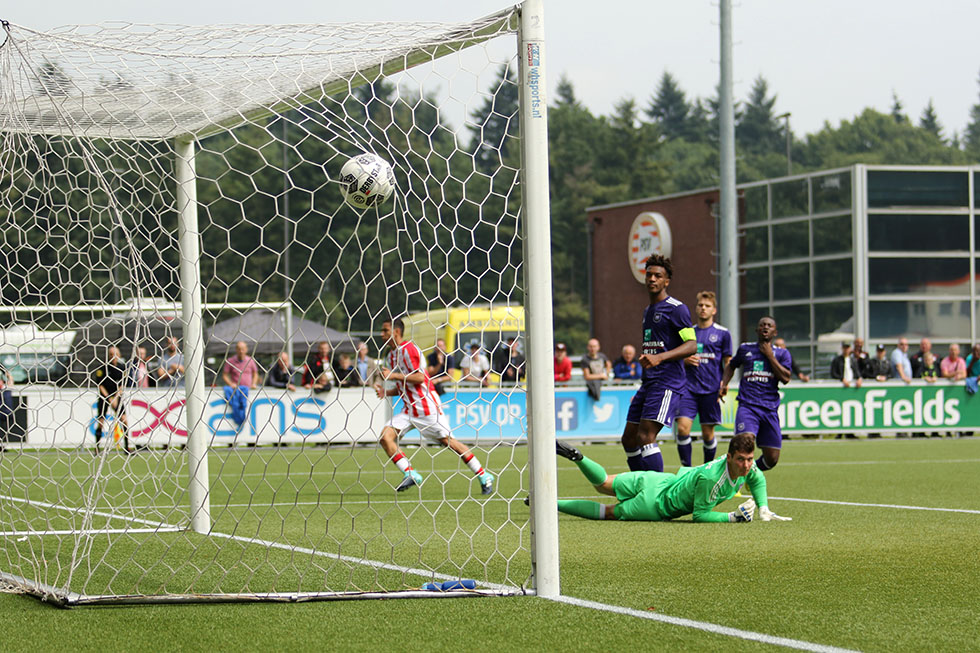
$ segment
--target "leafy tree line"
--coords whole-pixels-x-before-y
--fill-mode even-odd
[[[327,98],[280,115],[223,132],[201,141],[197,165],[203,248],[202,274],[206,302],[280,301],[290,283],[290,297],[299,313],[341,330],[369,331],[385,313],[494,301],[522,303],[517,83],[513,66],[504,64],[461,130],[445,120],[437,98],[377,80],[343,97]],[[87,141],[41,136],[8,138],[24,152],[0,177],[4,283],[0,290],[6,303],[100,302],[131,295],[136,286],[177,300],[179,289],[171,146],[122,141]],[[677,79],[665,71],[645,102],[624,97],[608,115],[596,115],[578,100],[572,80],[561,78],[549,112],[550,169],[556,338],[576,345],[588,339],[586,207],[718,185],[718,99],[688,98]],[[947,136],[930,102],[915,125],[896,96],[888,114],[868,108],[855,118],[802,137],[790,132],[794,173],[861,163],[952,164],[980,161],[980,103],[974,106],[965,132]],[[778,118],[777,97],[761,76],[737,107],[738,180],[743,183],[786,173],[786,124]],[[373,150],[394,164],[398,185],[395,199],[380,212],[357,212],[344,205],[335,179],[347,156]],[[37,94],[70,95],[72,83],[58,67],[45,63]],[[129,238],[120,237],[120,220]],[[126,80],[108,80],[117,88]]]
[[[619,101],[608,116],[592,114],[577,98],[572,80],[561,78],[549,111],[552,227],[554,267],[556,337],[569,343],[583,343],[587,340],[586,269],[586,207],[713,186],[719,184],[718,97],[689,98],[674,75],[664,72],[646,101],[640,105],[631,97]],[[786,142],[789,137],[794,174],[855,164],[951,165],[980,162],[980,102],[972,106],[969,123],[963,132],[947,134],[931,101],[915,123],[910,119],[896,94],[888,114],[870,107],[838,125],[825,124],[818,132],[809,135],[787,134],[781,108],[765,77],[755,79],[747,97],[736,103],[737,181],[741,183],[787,175]]]

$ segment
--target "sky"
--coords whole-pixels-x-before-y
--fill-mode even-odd
[[[855,116],[868,106],[888,113],[894,92],[915,123],[931,98],[947,137],[966,128],[971,106],[980,102],[980,54],[975,33],[980,22],[980,1],[944,0],[926,5],[905,0],[736,0],[733,7],[735,97],[744,100],[757,76],[764,76],[777,97],[775,113],[791,112],[791,127],[797,136],[818,132],[826,121],[836,125]],[[562,74],[570,79],[581,102],[596,114],[609,115],[617,102],[630,96],[645,108],[665,70],[670,72],[690,98],[713,96],[719,75],[719,8],[716,0],[614,0],[600,3],[581,0],[544,0],[547,75],[550,94]],[[365,3],[335,0],[278,0],[266,4],[231,0],[44,0],[22,1],[0,8],[0,18],[41,31],[62,25],[108,22],[203,24],[232,23],[312,23],[386,20],[463,21],[491,14],[509,5],[501,0],[371,0]]]

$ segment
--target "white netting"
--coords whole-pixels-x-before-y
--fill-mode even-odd
[[[526,507],[525,423],[523,386],[487,376],[489,387],[448,381],[443,399],[457,435],[496,477],[496,493],[487,498],[465,460],[446,448],[422,446],[415,430],[404,447],[424,485],[397,495],[393,489],[403,477],[376,443],[391,407],[368,387],[383,344],[376,335],[384,318],[409,314],[409,333],[428,354],[439,337],[458,359],[473,340],[482,344],[499,372],[512,362],[502,344],[508,336],[524,339],[516,69],[516,8],[467,24],[381,24],[187,27],[120,24],[63,28],[45,34],[10,24],[0,54],[0,290],[5,330],[0,362],[15,378],[0,408],[0,578],[25,590],[84,602],[96,598],[398,591],[449,578],[471,578],[495,590],[525,586],[530,573]],[[175,171],[178,137],[194,140],[201,283],[205,332],[203,422],[187,425],[184,384],[169,339],[183,349],[181,245],[177,237],[181,203]],[[330,342],[333,389],[323,393],[303,386],[302,370],[289,379],[298,389],[265,386],[252,390],[242,416],[236,415],[221,372],[241,340],[267,376],[281,351],[299,368],[321,340]],[[338,174],[347,159],[362,152],[374,152],[393,166],[397,183],[393,199],[360,213],[343,202]],[[196,426],[208,439],[210,533],[192,531],[187,436]],[[99,385],[114,374],[107,362],[109,345],[119,347],[120,402],[106,389],[101,448],[93,447],[100,420]],[[369,354],[364,362],[355,353],[363,341]],[[114,432],[124,412],[129,428]]]

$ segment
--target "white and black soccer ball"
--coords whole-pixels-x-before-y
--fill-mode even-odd
[[[383,203],[392,195],[395,187],[395,178],[393,170],[389,163],[377,155],[370,153],[362,153],[351,158],[342,166],[340,180],[342,193],[346,202],[357,209],[363,209]]]

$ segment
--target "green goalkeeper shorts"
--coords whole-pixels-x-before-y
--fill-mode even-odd
[[[616,515],[619,520],[642,521],[660,521],[664,519],[658,508],[658,500],[661,492],[666,485],[676,478],[675,474],[649,471],[639,471],[617,474],[613,480],[612,487],[617,498],[620,502],[616,508]]]

